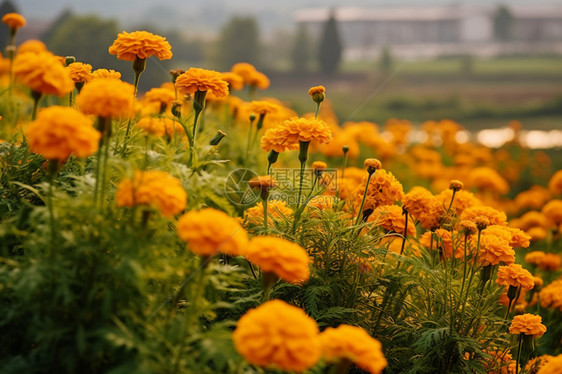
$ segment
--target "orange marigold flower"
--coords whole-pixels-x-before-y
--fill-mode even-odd
[[[316,118],[304,118],[294,117],[284,121],[282,126],[286,129],[289,143],[295,143],[300,141],[305,142],[315,141],[320,144],[331,141],[332,135],[330,128],[324,121]]]
[[[433,235],[433,249],[438,250],[442,258],[450,258],[454,256],[454,258],[464,258],[464,245],[461,245],[459,241],[458,243],[451,232],[443,229],[438,229],[434,231],[436,232],[426,231],[420,238],[420,244],[428,249],[431,248],[431,239]]]
[[[387,230],[401,234],[404,234],[405,224],[405,216],[402,211],[402,208],[396,205],[384,205],[376,208],[368,220],[369,222],[373,222]],[[416,229],[414,223],[409,218],[407,236],[416,236]]]
[[[529,360],[526,365],[525,368],[527,374],[537,374],[541,368],[543,368],[553,356],[547,355],[545,355],[547,354],[536,357],[535,357]],[[558,372],[554,370],[554,371],[549,372],[550,374],[554,373],[558,374],[562,374],[562,361],[561,359],[561,364]]]
[[[47,159],[54,160],[65,161],[72,154],[78,157],[86,157],[92,154],[98,150],[98,142],[101,136],[101,134],[93,128],[91,119],[74,108],[57,106],[53,106],[42,110],[38,113],[37,118],[26,128],[25,133],[29,147],[32,152],[40,154]]]
[[[258,115],[265,115],[269,113],[274,114],[282,110],[282,108],[278,105],[272,102],[263,100],[259,100],[257,101],[253,101],[247,104],[247,112],[254,113]]]
[[[553,253],[545,253],[544,257],[542,258],[538,264],[538,267],[546,271],[556,271],[560,268],[562,259],[560,255]]]
[[[42,41],[33,39],[31,39],[22,43],[18,48],[17,52],[18,54],[27,53],[35,53],[47,51],[47,47],[46,46]]]
[[[371,158],[369,158],[364,160],[364,167],[366,167],[368,172],[371,174],[375,172],[376,170],[380,170],[382,167],[382,163],[377,159]]]
[[[505,226],[507,223],[507,218],[506,214],[490,207],[486,206],[475,206],[465,209],[461,215],[461,220],[470,220],[474,221],[476,217],[480,216],[485,217],[489,219],[491,225],[500,225]]]
[[[476,224],[473,222],[468,220],[464,220],[459,223],[459,231],[465,235],[472,235],[476,234],[478,230]]]
[[[259,89],[263,90],[267,89],[270,85],[270,81],[268,77],[264,74],[258,71],[253,71],[250,75],[246,83],[250,86],[253,86]]]
[[[77,105],[84,113],[107,118],[121,118],[129,116],[133,105],[133,95],[134,89],[132,85],[118,80],[106,78],[101,78],[93,80],[85,85],[82,89],[76,100]]]
[[[372,175],[367,191],[367,197],[363,208],[364,210],[373,209],[382,205],[392,205],[397,201],[401,201],[404,195],[403,188],[399,181],[394,176],[391,172],[381,169]],[[367,174],[363,178],[363,179],[356,189],[354,195],[354,205],[357,209],[359,208],[364,194],[367,181]]]
[[[146,31],[137,31],[129,33],[124,31],[118,34],[117,38],[109,48],[109,54],[116,55],[118,59],[128,61],[133,61],[138,58],[141,59],[145,59],[154,55],[161,60],[170,59],[172,56],[171,47],[164,37],[159,36]]]
[[[325,170],[327,169],[327,165],[325,162],[319,161],[314,161],[311,166],[313,170]]]
[[[496,192],[500,194],[506,194],[509,190],[509,185],[507,181],[493,169],[488,167],[479,167],[471,170],[467,178],[467,184],[472,187],[476,188],[483,191],[489,191]]]
[[[231,72],[236,74],[242,77],[245,83],[247,84],[250,78],[251,74],[255,72],[257,70],[256,69],[253,65],[248,63],[243,62],[241,63],[237,63],[231,68]]]
[[[229,92],[228,87],[228,83],[222,79],[221,73],[215,71],[197,68],[191,68],[176,78],[176,87],[184,93],[194,93],[197,91],[211,91],[215,97],[219,98],[227,96]]]
[[[17,13],[8,13],[2,16],[2,22],[10,27],[10,28],[15,29],[23,27],[26,25],[26,21],[24,17],[21,15]]]
[[[548,184],[548,188],[553,194],[558,195],[562,194],[562,170],[558,170],[550,179]]]
[[[542,288],[539,294],[540,301],[541,307],[546,308],[551,308],[560,310],[562,313],[562,278],[554,281],[548,285]]]
[[[252,239],[249,243],[244,255],[250,262],[260,267],[265,272],[273,273],[282,279],[290,283],[300,284],[309,280],[309,264],[311,260],[304,248],[297,244],[284,239],[270,236],[259,236]]]
[[[511,222],[513,226],[525,231],[527,231],[531,228],[536,227],[546,228],[549,226],[549,222],[545,215],[539,212],[535,211],[529,211],[524,214],[517,220],[517,224],[514,224],[513,219]]]
[[[432,195],[430,191],[422,187],[416,186],[410,192],[406,194],[402,200],[402,203],[404,207],[413,218],[420,221],[421,226],[429,230],[439,227],[441,218],[445,211],[444,205],[442,201],[436,197]]]
[[[160,211],[164,216],[171,217],[181,212],[185,209],[187,201],[187,195],[179,179],[178,179],[163,171],[135,171],[133,179],[125,178],[119,183],[115,198],[118,207],[131,207],[141,205],[145,205],[153,207]]]
[[[175,101],[175,95],[174,91],[167,88],[160,88],[158,87],[150,89],[144,96],[144,99],[148,102],[157,102],[165,107]]]
[[[529,264],[537,265],[543,260],[545,256],[545,252],[541,251],[532,251],[528,253],[524,256],[524,261]]]
[[[163,136],[167,134],[171,137],[173,137],[175,125],[181,127],[181,126],[171,119],[167,117],[158,117],[146,116],[148,117],[143,117],[137,122],[137,126],[145,131],[150,134],[157,136]]]
[[[518,334],[531,335],[537,337],[541,336],[547,331],[546,326],[543,325],[541,316],[527,313],[522,315],[518,315],[514,317],[508,331],[512,334]]]
[[[555,226],[562,224],[562,200],[555,199],[549,202],[543,207],[541,211],[544,216]]]
[[[325,360],[329,362],[336,362],[343,359],[348,360],[354,363],[360,368],[370,373],[375,374],[382,373],[388,363],[383,354],[381,342],[373,338],[362,328],[348,325],[340,325],[336,328],[327,327],[320,335],[320,341],[322,349],[322,355]]]
[[[46,51],[43,52],[18,54],[14,61],[14,75],[21,83],[27,86],[32,90],[44,94],[49,94],[59,96],[63,96],[74,89],[74,83],[65,68],[57,57],[50,52]]]
[[[464,185],[461,181],[457,180],[451,180],[449,187],[450,190],[459,191],[463,189]]]
[[[499,266],[498,273],[496,281],[497,284],[502,285],[516,287],[520,287],[523,289],[531,290],[534,286],[534,278],[532,274],[528,271],[518,264],[512,264],[505,266]]]
[[[103,78],[107,78],[111,79],[120,80],[121,78],[121,73],[111,69],[110,70],[106,69],[98,69],[92,72],[93,76],[94,79]]]
[[[301,309],[279,300],[271,300],[254,309],[250,310],[240,318],[233,333],[233,339],[236,350],[251,364],[263,367],[270,367],[282,370],[301,372],[314,366],[319,361],[321,354],[318,326],[315,321],[311,318]]]
[[[230,72],[223,72],[225,73],[221,73],[221,79],[225,81],[229,84],[229,88],[232,90],[242,90],[244,86],[244,79],[238,74]]]
[[[516,206],[520,209],[540,209],[545,203],[551,199],[551,194],[549,190],[542,186],[534,185],[529,190],[523,191],[516,195],[514,201]]]
[[[92,65],[79,62],[74,62],[67,66],[66,69],[70,77],[75,83],[88,82],[93,79],[92,69]]]
[[[491,356],[490,358],[483,359],[484,368],[486,373],[491,374],[516,374],[516,369],[517,363],[513,359],[511,354],[508,350],[504,351],[496,349],[492,350],[488,350],[484,349],[483,352]]]
[[[293,211],[284,201],[278,200],[272,200],[268,202],[267,207],[267,211],[268,215],[274,219],[286,217],[290,217],[293,213]],[[249,208],[244,212],[244,216],[250,223],[255,224],[262,224],[264,219],[263,214],[263,203],[259,202],[256,206]]]
[[[514,248],[522,247],[525,248],[529,246],[530,242],[530,236],[524,232],[518,229],[506,226],[491,225],[486,228],[486,233],[496,235],[501,237],[508,241],[510,246]]]
[[[275,178],[269,175],[265,175],[267,176],[259,176],[252,178],[248,181],[248,185],[252,188],[256,188],[264,190],[274,189],[277,185]]]
[[[229,216],[224,212],[211,208],[207,208],[197,211],[191,211],[185,214],[178,220],[177,227],[178,234],[181,239],[187,242],[191,251],[202,256],[211,256],[220,251],[229,255],[234,256],[241,254],[246,247],[248,242],[247,233],[240,225],[236,219]]]
[[[478,260],[483,266],[492,265],[496,265],[502,262],[508,264],[515,262],[515,252],[510,245],[509,240],[504,237],[500,236],[493,230],[489,231],[486,229],[482,231],[480,243],[480,252]]]
[[[274,151],[280,153],[289,150],[295,150],[299,148],[299,143],[289,136],[287,129],[283,126],[280,126],[271,128],[266,131],[261,139],[261,148],[267,152]]]
[[[559,354],[559,355],[549,358],[545,365],[541,368],[540,369],[537,374],[562,374],[562,354]]]

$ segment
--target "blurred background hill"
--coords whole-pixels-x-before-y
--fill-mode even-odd
[[[0,12],[19,11],[27,18],[28,24],[18,35],[18,44],[27,39],[41,39],[58,55],[71,55],[94,66],[117,69],[123,73],[125,80],[133,80],[129,64],[118,61],[106,51],[119,32],[144,29],[165,36],[170,41],[174,55],[172,61],[150,61],[141,81],[145,90],[168,80],[168,70],[174,68],[203,67],[225,71],[235,62],[246,61],[253,63],[271,78],[272,84],[266,94],[286,100],[299,112],[311,110],[306,91],[312,85],[324,84],[340,120],[367,120],[383,122],[392,117],[409,119],[416,123],[431,119],[452,118],[472,130],[505,126],[511,119],[519,119],[527,129],[562,130],[562,0],[491,2],[487,0],[456,2],[445,0],[419,1],[415,0],[389,1],[355,0],[344,1],[288,0],[276,2],[266,1],[195,0],[182,2],[167,0],[111,0],[5,0],[0,2]],[[0,41],[5,45],[7,27],[0,32]],[[562,137],[561,132],[551,132],[547,139]]]

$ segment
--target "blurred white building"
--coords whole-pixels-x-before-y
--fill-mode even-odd
[[[462,54],[467,53],[485,56],[490,56],[505,53],[562,53],[562,7],[508,6],[512,19],[510,33],[511,37],[509,43],[500,43],[494,36],[494,19],[498,9],[496,5],[459,5],[423,7],[391,7],[371,8],[343,7],[332,10],[325,8],[303,9],[296,12],[293,17],[297,24],[304,24],[312,36],[319,36],[323,25],[333,10],[338,25],[344,48],[344,58],[351,60],[376,57],[384,46],[391,46],[393,54],[417,57],[432,57],[438,55]]]

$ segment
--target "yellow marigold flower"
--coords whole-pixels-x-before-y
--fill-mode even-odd
[[[548,184],[548,188],[553,194],[558,195],[562,194],[562,170],[558,170],[550,179]]]
[[[158,88],[153,88],[149,90],[149,91],[145,93],[144,98],[147,102],[157,102],[165,106],[170,104],[175,100],[175,96],[174,91],[167,88],[162,88],[156,87]]]
[[[508,264],[515,262],[515,253],[510,245],[509,240],[501,236],[497,236],[496,232],[486,229],[482,231],[480,243],[480,252],[478,260],[483,266],[492,265],[496,265],[502,262]]]
[[[530,335],[538,337],[542,336],[546,331],[546,326],[543,325],[541,316],[527,313],[528,314],[518,315],[514,317],[508,331],[512,334],[519,334]]]
[[[485,191],[491,191],[496,192],[500,194],[506,194],[509,190],[509,186],[508,182],[493,169],[488,167],[479,167],[470,171],[470,172],[467,178],[467,184],[472,187]]]
[[[431,194],[432,193],[423,187],[415,186],[410,192],[406,194],[402,200],[402,203],[404,207],[413,218],[420,221],[421,226],[429,230],[439,227],[441,217],[445,212],[444,203],[439,199]]]
[[[524,261],[529,264],[537,265],[543,260],[545,256],[545,252],[541,251],[534,251],[527,253],[524,258]]]
[[[273,102],[262,100],[254,101],[247,104],[247,109],[250,113],[254,113],[258,115],[274,114],[280,111],[281,107]]]
[[[93,76],[94,79],[105,78],[119,80],[121,79],[121,73],[111,69],[110,70],[106,69],[98,69],[92,72]]]
[[[402,208],[396,205],[384,205],[376,208],[368,220],[370,222],[375,222],[376,225],[382,227],[387,230],[401,234],[404,234],[405,224],[405,216],[402,212]],[[409,218],[407,236],[416,236],[416,229],[414,223]]]
[[[539,209],[547,202],[551,199],[551,195],[550,191],[542,186],[534,185],[529,190],[523,191],[516,195],[514,200],[516,206],[520,209]]]
[[[21,83],[27,86],[32,90],[44,94],[49,94],[58,96],[62,96],[70,92],[74,89],[74,83],[65,68],[57,57],[50,52],[45,51],[43,52],[18,54],[14,61],[14,75]]]
[[[67,66],[66,69],[70,77],[75,83],[88,82],[93,79],[92,69],[92,65],[79,62],[74,62]]]
[[[229,92],[228,87],[228,83],[221,78],[221,73],[215,71],[197,68],[191,68],[176,78],[176,86],[182,93],[194,93],[197,91],[210,91],[218,98],[227,96]]]
[[[160,211],[164,216],[171,217],[181,212],[185,209],[187,201],[187,195],[179,179],[176,178],[165,172],[159,171],[135,171],[133,179],[125,178],[119,183],[115,198],[118,207],[131,207],[141,205],[145,205],[153,207]]]
[[[26,25],[26,21],[24,17],[21,15],[17,13],[8,13],[2,16],[2,23],[3,23],[9,26],[10,28],[15,29],[23,27]]]
[[[320,144],[331,141],[332,135],[330,128],[324,121],[316,118],[302,118],[294,117],[283,122],[283,127],[285,127],[289,138],[288,142],[293,143],[300,142],[298,141],[307,142],[314,141]]]
[[[109,54],[116,55],[118,59],[128,61],[133,61],[137,58],[142,59],[148,58],[154,55],[161,60],[170,59],[172,56],[171,47],[164,37],[159,36],[146,31],[137,31],[129,33],[124,31],[118,34],[117,38],[109,48]]]
[[[540,301],[541,307],[545,308],[549,308],[558,309],[562,312],[562,278],[554,281],[548,285],[542,288],[539,294]]]
[[[470,220],[474,221],[476,217],[480,216],[488,218],[491,225],[500,225],[505,226],[507,223],[507,217],[505,213],[499,211],[487,206],[474,206],[469,208],[465,209],[461,215],[461,220]]]
[[[225,213],[211,208],[207,208],[199,211],[191,211],[185,214],[178,220],[177,227],[178,234],[181,239],[187,242],[191,251],[202,256],[211,256],[215,254],[219,251],[232,256],[242,254],[248,243],[247,233],[240,225],[236,219],[229,216]]]
[[[74,108],[57,106],[53,106],[42,110],[38,112],[37,119],[26,128],[25,133],[29,147],[32,152],[40,154],[47,159],[54,160],[65,161],[72,154],[78,157],[86,157],[94,153],[98,150],[98,142],[101,136],[101,134],[93,128],[91,119],[86,116]]]
[[[35,53],[47,51],[47,47],[46,46],[42,41],[33,39],[31,39],[22,43],[18,48],[17,52],[18,54],[27,53]]]
[[[518,229],[506,226],[491,225],[486,228],[486,233],[489,234],[498,236],[508,241],[510,246],[514,248],[522,247],[525,248],[529,246],[530,242],[530,236],[522,231]]]
[[[523,289],[531,290],[534,286],[534,279],[531,273],[518,264],[512,264],[505,266],[500,266],[498,272],[496,283],[500,285],[510,286],[515,287],[520,287]]]
[[[309,280],[309,264],[311,260],[304,248],[297,244],[281,238],[266,236],[259,236],[252,239],[249,243],[244,255],[250,262],[260,267],[262,271],[276,274],[280,278],[291,283],[300,284]]]
[[[232,90],[242,90],[244,86],[244,79],[238,74],[231,72],[223,72],[225,73],[221,73],[221,79],[225,81],[229,84],[229,88]]]
[[[253,73],[257,70],[256,69],[253,65],[248,63],[243,62],[241,63],[237,63],[231,68],[231,72],[236,74],[242,77],[242,78],[246,84],[248,83],[251,75]]]
[[[256,308],[249,311],[240,318],[233,333],[233,339],[236,350],[251,364],[263,367],[269,367],[287,371],[301,372],[316,365],[320,358],[321,352],[318,327],[315,321],[306,314],[303,310],[279,300],[271,300]]]
[[[311,166],[313,170],[323,170],[327,169],[327,165],[325,162],[319,161],[314,161]]]
[[[556,199],[549,202],[543,207],[541,211],[544,216],[555,226],[562,224],[562,200],[556,200]]]
[[[363,208],[364,210],[373,209],[382,205],[392,205],[397,201],[401,201],[404,195],[403,188],[399,181],[394,176],[391,172],[382,169],[373,174],[371,177],[367,191],[367,197]],[[363,179],[356,189],[354,195],[354,206],[359,209],[367,181],[367,175],[365,175]]]
[[[133,105],[133,95],[134,89],[132,85],[118,80],[105,78],[101,78],[93,80],[85,85],[76,99],[77,106],[86,114],[94,115],[107,118],[121,118],[129,116]]]
[[[547,362],[540,369],[537,374],[562,374],[562,354],[557,355],[557,356],[549,358]]]
[[[464,210],[473,207],[478,206],[483,204],[472,192],[464,190],[460,190],[455,193],[455,198],[453,204],[451,208],[455,210],[457,216],[461,216]],[[452,198],[452,190],[446,189],[436,196],[441,202],[442,206],[446,207],[449,205]]]
[[[274,219],[293,216],[293,211],[284,201],[278,200],[272,200],[267,203],[267,210],[268,216],[270,216]],[[256,206],[249,208],[244,212],[244,216],[250,223],[258,225],[259,224],[263,224],[263,203],[259,202]]]
[[[545,253],[544,257],[542,258],[538,264],[538,267],[546,271],[557,271],[560,267],[561,265],[562,259],[559,254],[551,253]]]
[[[370,373],[375,374],[382,373],[388,363],[383,354],[381,342],[373,338],[362,328],[348,325],[340,325],[336,328],[327,327],[320,335],[320,341],[322,349],[322,355],[325,360],[329,362],[336,362],[343,359],[348,360],[354,363],[360,368]]]

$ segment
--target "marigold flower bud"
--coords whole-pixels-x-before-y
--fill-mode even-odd
[[[65,66],[67,66],[75,62],[76,62],[76,58],[73,56],[66,56],[65,59]]]
[[[314,86],[316,87],[311,87],[308,92],[308,93],[317,104],[318,104],[322,103],[325,99],[325,87],[321,86]]]
[[[465,235],[472,235],[476,233],[478,229],[475,223],[471,221],[467,220],[464,220],[460,222],[459,227],[461,232]]]
[[[367,171],[369,174],[373,174],[376,170],[380,170],[382,167],[382,163],[377,159],[371,158],[369,158],[364,161],[364,165],[367,169]]]
[[[463,189],[464,185],[461,181],[457,180],[451,180],[449,187],[449,189],[453,190],[454,191],[458,191],[462,189]]]
[[[490,225],[490,221],[487,217],[481,216],[477,216],[474,220],[475,223],[478,229],[479,230],[483,230]]]
[[[227,134],[220,130],[218,130],[217,134],[211,139],[209,144],[213,146],[217,146],[221,141]]]

